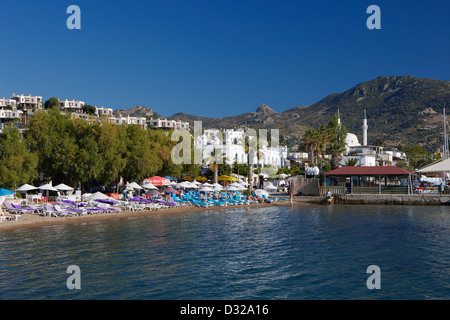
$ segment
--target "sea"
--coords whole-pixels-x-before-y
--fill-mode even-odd
[[[300,205],[290,206],[239,207],[191,212],[170,213],[159,210],[147,216],[62,225],[18,229],[0,232],[0,300],[18,300],[231,300],[337,300],[358,299],[391,300],[414,299],[421,300],[450,299],[450,208],[446,206]]]

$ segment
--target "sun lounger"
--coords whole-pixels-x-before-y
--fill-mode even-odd
[[[15,205],[9,202],[4,202],[6,209],[9,213],[19,213],[17,214],[29,213],[32,211],[34,212],[34,210],[28,210],[30,209],[20,207],[20,206]]]

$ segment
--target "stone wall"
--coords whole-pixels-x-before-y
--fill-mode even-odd
[[[430,194],[414,194],[408,195],[386,194],[368,194],[364,195],[356,194],[346,194],[344,195],[335,195],[334,198],[335,203],[348,204],[383,204],[390,205],[394,204],[407,205],[435,205],[450,204],[450,195]]]

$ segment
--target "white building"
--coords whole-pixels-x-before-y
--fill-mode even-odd
[[[0,108],[4,108],[11,105],[12,109],[16,109],[17,107],[17,101],[14,99],[9,99],[2,97],[4,98],[0,98]]]
[[[113,109],[111,108],[100,107],[96,107],[96,115],[101,116],[113,116]]]
[[[137,117],[129,116],[123,117],[117,116],[119,117],[109,117],[108,120],[110,123],[120,125],[138,125],[142,126],[143,129],[147,129],[147,125],[146,118],[144,117]]]
[[[248,153],[245,152],[245,148],[243,144],[243,140],[245,137],[245,132],[241,129],[236,130],[232,129],[226,129],[222,131],[215,129],[207,129],[202,136],[197,137],[194,143],[196,147],[202,149],[203,157],[204,161],[208,161],[216,149],[216,154],[221,152],[224,158],[224,163],[231,165],[235,162],[239,164],[248,164]],[[262,146],[254,155],[252,162],[261,166],[270,166],[274,168],[279,168],[285,166],[286,164],[288,153],[287,147],[270,147]]]
[[[165,118],[159,118],[155,119],[151,118],[152,119],[148,120],[148,125],[150,128],[161,129],[171,130],[172,129],[176,130],[181,129],[189,130],[189,123],[178,120],[169,120]]]
[[[67,112],[82,113],[83,111],[82,109],[85,104],[84,101],[72,100],[64,99],[66,100],[59,100],[59,106],[62,112]]]
[[[19,95],[13,94],[10,98],[16,101],[17,108],[18,106],[28,109],[42,109],[42,97],[40,96],[23,95],[23,94]]]
[[[11,121],[15,119],[20,119],[23,113],[21,110],[14,110],[0,109],[0,122],[7,122]]]

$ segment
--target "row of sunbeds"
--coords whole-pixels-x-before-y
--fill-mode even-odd
[[[174,207],[187,206],[209,207],[216,206],[245,205],[257,203],[262,201],[269,202],[274,201],[264,196],[260,198],[254,195],[259,201],[247,200],[246,197],[238,193],[234,195],[225,193],[217,194],[213,197],[207,197],[203,196],[198,192],[189,191],[180,197],[174,194],[170,196],[168,201],[156,198],[146,198],[139,196],[133,197],[127,201],[98,199],[93,201],[81,202],[75,202],[68,200],[59,201],[42,205],[31,205],[23,206],[9,202],[3,202],[7,211],[0,216],[0,222],[7,220],[17,219],[23,214],[37,214],[50,217],[65,217],[96,214],[103,213],[116,213],[122,211],[157,210]]]

